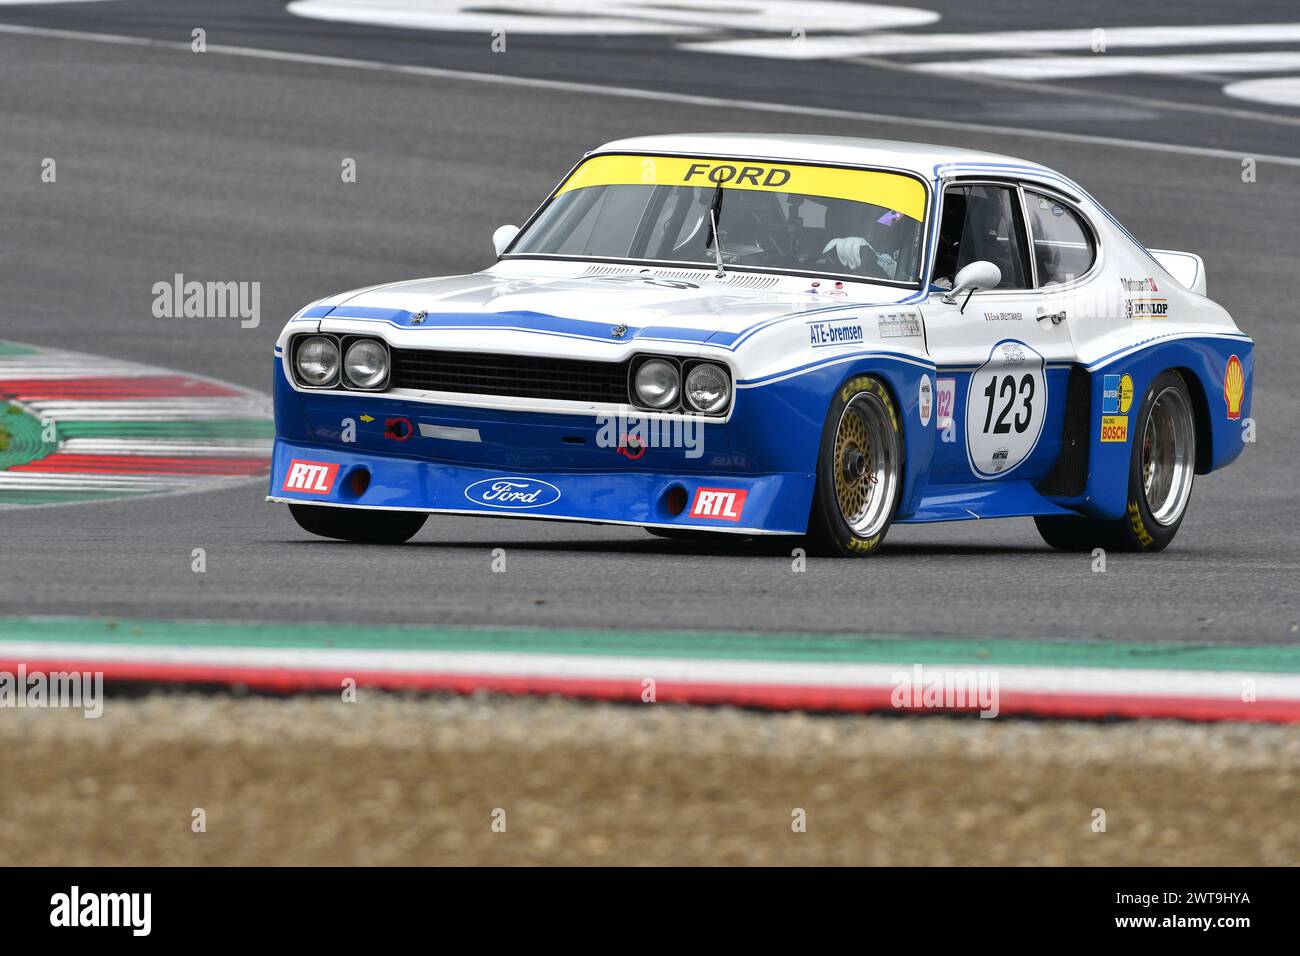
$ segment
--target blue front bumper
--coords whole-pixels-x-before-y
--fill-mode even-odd
[[[815,461],[816,429],[786,425],[774,433],[772,413],[744,428],[738,415],[729,424],[703,425],[698,448],[646,447],[633,459],[609,446],[594,415],[550,414],[405,401],[400,398],[294,390],[276,362],[276,435],[269,492],[270,500],[324,506],[457,513],[759,533],[805,533],[814,486],[814,475],[791,467],[795,461]],[[533,500],[495,501],[494,483],[503,482],[544,491]]]
[[[814,477],[810,474],[768,474],[757,476],[635,471],[511,471],[421,460],[393,455],[354,453],[314,443],[294,443],[280,439],[275,444],[270,489],[270,500],[328,506],[471,514],[689,528],[746,533],[804,533]],[[521,486],[555,488],[556,497],[551,502],[492,505],[478,499],[496,483],[513,481]],[[734,517],[691,517],[702,488],[708,493],[745,492],[728,497]],[[293,488],[306,482],[290,479],[294,462],[336,467],[316,486],[329,491],[304,491]]]

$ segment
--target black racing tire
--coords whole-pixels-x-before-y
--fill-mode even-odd
[[[359,543],[382,544],[400,544],[415,536],[428,517],[425,513],[332,507],[297,504],[289,504],[290,512],[301,528],[315,535]]]
[[[811,553],[844,557],[863,557],[877,552],[889,529],[901,496],[903,479],[904,437],[897,405],[881,378],[864,374],[847,379],[836,392],[828,412],[819,449],[807,544]]]
[[[1077,552],[1100,548],[1113,551],[1155,553],[1171,544],[1189,507],[1196,460],[1196,434],[1194,406],[1185,382],[1177,372],[1165,371],[1156,376],[1146,391],[1137,415],[1133,418],[1129,439],[1131,447],[1126,515],[1114,520],[1061,516],[1035,517],[1035,523],[1045,542],[1057,550]]]

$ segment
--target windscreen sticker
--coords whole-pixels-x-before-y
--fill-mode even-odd
[[[902,174],[799,164],[712,158],[654,157],[610,154],[592,157],[578,167],[557,191],[557,196],[574,189],[610,185],[662,185],[774,191],[847,200],[877,205],[917,221],[923,221],[925,209],[925,188],[919,180]]]

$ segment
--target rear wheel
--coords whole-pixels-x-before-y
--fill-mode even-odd
[[[289,509],[297,523],[306,531],[320,536],[361,543],[398,544],[406,541],[419,531],[428,516],[422,513],[327,507],[310,505],[290,504]]]
[[[1063,517],[1039,517],[1034,520],[1046,543],[1062,551],[1089,551],[1098,547],[1121,551],[1157,552],[1169,545],[1180,526],[1190,500],[1196,461],[1194,410],[1186,385],[1178,374],[1168,370],[1155,377],[1134,420],[1126,515],[1116,520]]]
[[[819,552],[843,556],[864,556],[877,551],[892,521],[902,488],[902,431],[894,400],[881,380],[865,374],[848,380],[835,395],[823,430],[809,530],[810,543]]]

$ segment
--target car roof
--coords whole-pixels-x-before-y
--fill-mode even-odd
[[[1026,172],[1043,169],[1040,165],[1005,155],[957,147],[880,139],[819,135],[798,135],[774,133],[690,133],[643,136],[616,140],[605,144],[592,152],[680,153],[713,156],[888,167],[912,171],[927,179],[934,178],[936,166],[950,164],[967,165],[994,164],[1026,167]]]

